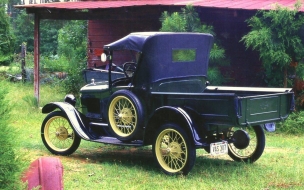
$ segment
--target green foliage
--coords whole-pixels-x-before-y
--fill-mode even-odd
[[[22,101],[23,99],[28,105],[29,106],[32,108],[37,108],[39,107],[37,99],[34,95],[26,95],[22,97]]]
[[[6,96],[8,92],[8,86],[4,82],[0,82],[1,87],[0,90],[0,142],[1,146],[0,151],[0,189],[15,189],[17,184],[14,183],[18,180],[16,175],[19,171],[19,160],[15,154],[15,150],[18,146],[15,142],[15,130],[9,125],[10,113],[10,108],[7,101]]]
[[[67,72],[67,78],[59,84],[64,86],[66,93],[78,94],[79,89],[83,84],[82,70],[86,67],[87,29],[87,25],[86,21],[61,21],[41,20],[41,42],[40,71],[59,72]],[[33,29],[34,25],[33,18],[29,16],[24,12],[22,12],[17,18],[15,22],[16,26],[24,28],[23,32],[19,31],[16,31],[17,41],[16,46],[26,41],[27,45],[26,67],[33,68],[33,54],[31,53],[33,50]],[[16,62],[20,62],[19,57],[16,57]],[[30,99],[25,101],[30,102]]]
[[[14,36],[11,29],[8,16],[5,9],[5,5],[6,1],[2,1],[4,2],[0,2],[0,65],[6,65],[12,60],[12,56],[14,48],[13,43],[14,45]]]
[[[304,132],[304,111],[300,111],[298,112],[294,112],[291,114],[289,116],[286,121],[279,124],[278,127],[278,131],[283,132],[287,134],[295,134],[293,135],[303,134]]]
[[[285,7],[282,7],[276,4],[275,9],[267,11],[263,10],[258,11],[254,16],[247,21],[248,25],[251,27],[251,31],[249,33],[242,37],[242,40],[245,44],[247,48],[251,47],[252,49],[256,50],[260,53],[260,57],[263,63],[266,70],[268,70],[267,77],[269,81],[273,78],[276,80],[268,83],[271,85],[282,86],[281,82],[285,78],[280,75],[282,80],[277,80],[278,76],[270,75],[270,70],[274,70],[281,71],[281,74],[287,68],[292,61],[299,62],[304,56],[304,49],[303,40],[301,39],[300,32],[301,27],[303,27],[304,20],[304,16],[298,12],[301,6],[299,2],[297,2],[294,9],[290,9]]]
[[[191,61],[195,60],[196,56],[196,51],[193,49],[176,49],[178,50],[173,50],[172,55],[172,60],[175,62],[187,61]]]
[[[41,20],[40,23],[40,53],[47,56],[50,55],[55,55],[57,54],[58,38],[58,31],[64,26],[67,21],[59,20]],[[13,23],[15,30],[14,30],[16,38],[15,47],[15,49],[18,53],[20,49],[20,46],[24,41],[27,45],[27,51],[29,52],[33,52],[34,50],[34,19],[33,15],[28,15],[23,9],[13,21]]]
[[[213,30],[213,26],[206,25],[201,23],[200,18],[194,7],[191,5],[187,5],[186,7],[181,9],[181,12],[175,12],[171,14],[166,11],[161,14],[160,21],[162,22],[162,26],[160,30],[166,32],[166,31],[170,32],[189,32],[208,33],[213,34],[211,35],[216,36]],[[208,78],[213,85],[219,85],[223,83],[224,79],[218,67],[223,63],[228,63],[225,59],[225,50],[219,46],[219,42],[215,40],[215,42],[211,50],[210,55],[210,66],[208,70]],[[179,55],[182,57],[184,55]],[[187,59],[183,58],[184,60]]]
[[[224,79],[220,71],[217,67],[209,67],[208,72],[208,78],[212,83],[212,85],[221,85],[223,83]]]
[[[64,27],[59,30],[58,41],[58,52],[59,56],[64,56],[74,61],[83,61],[86,59],[87,37],[87,21],[80,21],[76,20],[78,21],[71,21],[67,23]]]
[[[87,25],[86,21],[71,21],[64,26],[59,32],[58,41],[58,52],[59,56],[64,58],[67,62],[69,62],[67,71],[68,75],[66,79],[63,81],[63,85],[66,92],[75,94],[77,96],[80,88],[83,86],[84,82],[82,72],[86,67],[86,61],[87,33]]]
[[[68,74],[67,78],[62,81],[62,84],[64,89],[66,93],[71,93],[75,95],[76,97],[79,95],[79,91],[81,87],[85,84],[84,81],[83,77],[82,72],[86,66],[86,64],[84,63],[78,64],[80,63],[74,63],[73,66],[69,67]]]
[[[44,55],[55,55],[57,54],[58,42],[58,37],[60,29],[66,25],[64,24],[68,21],[60,20],[41,20],[41,24],[40,29],[41,33],[40,52]]]
[[[18,15],[13,21],[14,29],[15,37],[16,35],[15,50],[16,52],[20,52],[21,50],[21,45],[24,41],[27,45],[27,51],[29,52],[33,52],[34,50],[34,18],[32,14],[28,14],[24,11],[26,10],[22,10]]]
[[[42,56],[40,60],[40,64],[41,68],[39,69],[53,72],[59,72],[57,71],[63,72],[67,72],[69,69],[69,67],[73,67],[73,66],[65,56],[61,56],[55,55],[56,56],[50,55],[52,56]]]
[[[284,81],[282,75],[282,69],[279,69],[277,65],[267,65],[269,66],[265,66],[264,71],[265,76],[264,80],[268,87],[279,87],[277,86],[283,87],[284,85]]]

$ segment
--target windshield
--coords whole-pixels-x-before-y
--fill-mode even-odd
[[[129,50],[118,50],[120,51],[115,51],[113,52],[112,61],[111,74],[111,78],[112,82],[115,81],[122,79],[128,78],[132,78],[136,68],[138,61],[140,53],[135,51]],[[108,82],[109,76],[108,77],[109,71],[109,60],[107,60],[104,64],[104,65],[99,67],[85,70],[84,73],[85,82],[88,84],[94,82],[94,83],[103,82]]]

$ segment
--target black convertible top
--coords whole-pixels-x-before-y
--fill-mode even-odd
[[[138,63],[138,67],[135,74],[137,83],[144,84],[148,84],[165,79],[187,77],[206,77],[207,73],[210,51],[213,44],[213,38],[212,34],[179,32],[139,32],[135,33],[132,33],[114,42],[104,46],[104,50],[132,50],[143,53]],[[194,60],[189,61],[174,61],[173,55],[175,50],[190,50],[188,49],[195,51],[195,55]]]
[[[143,46],[148,37],[152,36],[156,34],[161,34],[158,32],[139,32],[137,33],[132,33],[116,41],[104,46],[104,49],[109,50],[133,50],[138,52],[142,52]]]

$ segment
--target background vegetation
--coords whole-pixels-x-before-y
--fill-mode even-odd
[[[217,38],[212,26],[201,23],[199,16],[195,9],[192,5],[188,5],[184,8],[181,8],[181,11],[179,12],[168,13],[167,11],[163,12],[160,19],[162,26],[160,31],[169,32],[187,32],[210,33],[215,37],[215,41],[210,53],[210,59],[208,71],[208,79],[212,85],[220,85],[224,83],[225,76],[220,72],[219,67],[222,65],[230,64],[229,63],[226,58],[225,54],[225,50],[220,46],[220,42]],[[188,59],[183,59],[186,60]]]
[[[301,6],[300,0],[294,5],[294,9],[292,9],[275,5],[275,9],[268,11],[261,10],[257,12],[255,16],[246,21],[251,28],[251,31],[242,38],[247,48],[251,47],[253,49],[258,51],[259,53],[265,69],[268,85],[274,87],[287,87],[288,71],[294,78],[294,69],[298,64],[298,63],[303,61],[304,55],[304,45],[303,30],[304,16],[298,12]],[[304,78],[303,72],[301,67],[301,72],[299,77]],[[292,82],[290,82],[288,86],[292,86]]]
[[[0,0],[0,65],[6,64],[5,65],[9,64],[12,59],[13,55],[14,47],[14,37],[12,33],[11,24],[10,26],[9,18],[6,12],[5,6],[7,2],[6,0]]]
[[[16,145],[17,132],[16,128],[12,127],[10,120],[10,114],[11,108],[9,105],[8,99],[6,98],[8,91],[8,84],[4,82],[0,82],[0,126],[0,142],[1,146],[0,151],[0,189],[18,189],[18,185],[20,185],[19,180],[19,176],[16,174],[19,174],[20,170],[21,161],[15,151],[19,149],[18,143]]]

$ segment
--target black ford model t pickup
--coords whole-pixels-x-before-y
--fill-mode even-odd
[[[142,32],[144,33],[133,33],[119,40],[104,46],[104,52],[101,56],[102,61],[108,62],[108,69],[94,69],[86,73],[86,79],[92,81],[80,89],[80,106],[75,108],[76,100],[73,95],[67,95],[64,102],[53,102],[43,106],[42,113],[49,113],[42,124],[41,131],[42,140],[48,150],[55,154],[64,155],[72,154],[78,147],[81,139],[95,142],[125,146],[143,146],[152,145],[153,154],[160,168],[167,174],[188,173],[193,167],[196,157],[196,149],[202,148],[213,155],[228,154],[234,161],[255,162],[262,155],[265,145],[265,137],[263,129],[263,125],[286,119],[294,106],[292,89],[282,88],[259,88],[208,86],[207,77],[208,62],[210,50],[213,44],[213,36],[208,34],[186,33]]]

